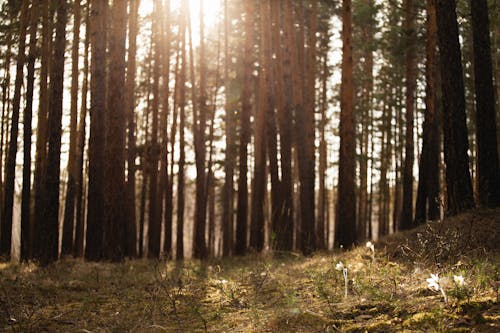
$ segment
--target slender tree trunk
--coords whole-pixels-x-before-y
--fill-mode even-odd
[[[136,104],[135,93],[137,40],[138,28],[138,11],[140,4],[140,0],[130,1],[129,12],[129,24],[127,70],[125,86],[126,93],[125,98],[125,106],[127,114],[127,165],[126,200],[128,209],[127,212],[128,215],[127,220],[125,254],[130,257],[135,257],[137,254],[136,205],[135,199],[136,195],[135,189],[136,185],[136,168],[135,161],[137,153],[136,148],[136,143],[135,102]]]
[[[76,162],[77,156],[76,144],[77,138],[78,99],[79,77],[79,53],[78,55],[80,38],[79,39],[80,29],[81,11],[80,0],[75,0],[73,6],[74,21],[73,30],[72,61],[72,68],[70,114],[70,140],[68,164],[67,167],[68,173],[66,197],[64,213],[61,255],[71,254],[73,250],[73,237],[75,214],[74,210],[75,206],[75,193],[77,173],[77,166]]]
[[[405,0],[405,8],[406,52],[406,96],[405,100],[406,118],[405,155],[403,174],[403,196],[402,209],[400,221],[400,229],[405,230],[410,229],[413,225],[413,180],[414,148],[414,99],[416,79],[415,72],[415,63],[416,59],[415,52],[415,20],[413,0]]]
[[[53,14],[50,8],[50,1],[44,1],[42,8],[42,19],[43,23],[42,36],[41,59],[40,78],[39,101],[39,106],[37,124],[36,153],[35,160],[34,185],[35,199],[35,220],[32,234],[34,239],[33,246],[33,254],[38,253],[41,244],[40,239],[41,234],[39,227],[44,220],[45,208],[44,202],[46,193],[45,192],[47,157],[47,143],[48,121],[49,100],[48,77],[52,60],[51,50],[52,50]]]
[[[323,69],[321,86],[321,120],[319,129],[320,135],[319,158],[319,182],[318,205],[317,228],[318,247],[321,249],[326,249],[328,245],[325,235],[326,220],[327,202],[327,190],[325,186],[327,165],[327,145],[325,131],[327,121],[326,116],[326,112],[328,104],[327,97],[327,84],[328,74],[327,56],[325,55],[322,60],[322,69]]]
[[[26,96],[26,107],[23,115],[24,141],[23,176],[22,198],[21,213],[21,259],[26,260],[32,257],[32,247],[31,220],[31,167],[32,125],[33,95],[35,76],[35,63],[37,56],[37,51],[36,38],[38,23],[40,2],[38,1],[32,3],[30,14],[30,24],[29,33],[30,37],[29,48]]]
[[[104,178],[105,160],[105,107],[106,85],[106,42],[104,33],[106,20],[105,11],[107,0],[91,0],[91,17],[90,21],[91,33],[91,94],[90,117],[89,165],[89,174],[88,203],[86,237],[85,258],[88,260],[97,261],[101,259],[103,254],[103,227],[105,219],[104,192],[105,176]]]
[[[149,169],[150,173],[149,204],[149,218],[148,241],[148,258],[158,258],[160,254],[161,224],[161,220],[158,216],[158,166],[159,158],[158,125],[159,106],[160,96],[159,87],[161,64],[161,57],[160,18],[161,6],[159,0],[155,0],[154,4],[153,23],[152,31],[154,42],[154,54],[153,83],[152,92],[153,96],[152,105],[152,128],[151,141],[147,155],[149,155],[150,163]]]
[[[485,206],[492,207],[496,207],[500,205],[500,173],[498,157],[498,150],[495,107],[495,98],[494,93],[492,63],[488,9],[488,5],[486,0],[470,0],[471,7],[473,38],[474,66],[474,80],[476,103],[476,130],[478,165],[478,180],[479,204]]]
[[[356,234],[355,171],[355,130],[353,112],[353,78],[352,41],[352,25],[351,0],[343,0],[342,4],[342,23],[343,21],[342,36],[343,45],[342,52],[342,72],[341,95],[340,137],[339,175],[336,222],[335,248],[341,245],[345,248],[349,248],[354,244]]]
[[[248,167],[248,145],[250,141],[251,132],[250,125],[250,116],[252,108],[251,100],[253,61],[253,55],[254,23],[253,19],[254,13],[254,1],[245,1],[245,52],[243,85],[241,97],[242,108],[241,113],[241,126],[239,150],[239,170],[238,187],[237,210],[236,240],[234,253],[237,255],[243,255],[246,253],[247,245],[248,207],[248,183],[247,179]]]
[[[191,21],[189,18],[189,32],[191,78],[193,109],[193,130],[195,150],[195,162],[197,174],[195,182],[196,184],[194,225],[193,258],[206,259],[208,255],[205,236],[206,228],[207,199],[205,187],[206,183],[205,162],[206,158],[205,133],[207,108],[206,83],[206,63],[205,54],[203,6],[203,0],[200,0],[200,36],[199,57],[200,79],[199,88],[200,86],[200,95],[198,100],[196,94],[196,88],[194,68],[194,60],[192,42],[192,34]]]
[[[255,123],[254,136],[254,160],[254,173],[251,205],[252,203],[251,220],[250,246],[253,250],[259,252],[263,250],[265,239],[265,214],[264,205],[266,189],[266,151],[267,133],[266,118],[268,91],[267,82],[268,68],[265,67],[266,59],[266,44],[267,40],[265,35],[265,19],[263,19],[260,26],[261,35],[260,56],[259,76],[258,105]],[[260,12],[261,18],[265,16],[267,11],[263,1],[260,4]]]
[[[85,20],[86,24],[85,42],[84,53],[83,78],[81,96],[81,108],[79,117],[77,145],[77,154],[76,195],[76,221],[75,230],[74,251],[73,253],[74,257],[83,257],[84,253],[85,207],[83,198],[85,193],[84,188],[85,181],[84,174],[85,164],[84,156],[86,140],[86,126],[87,104],[88,87],[89,65],[89,58],[90,30],[89,22],[90,16],[90,7],[88,2],[86,8]]]
[[[16,73],[11,121],[10,138],[6,162],[5,191],[3,208],[4,208],[3,218],[1,222],[0,249],[0,256],[4,256],[6,259],[10,259],[14,199],[15,191],[15,173],[17,149],[17,144],[21,91],[24,79],[23,74],[25,59],[25,55],[26,33],[28,21],[28,14],[29,0],[23,0],[19,21],[20,24],[18,53]]]
[[[158,217],[166,226],[166,217],[167,213],[163,210],[166,196],[166,192],[168,181],[168,133],[167,129],[168,125],[169,103],[169,99],[170,93],[169,89],[170,71],[170,0],[166,0],[163,11],[165,13],[162,20],[163,42],[163,52],[162,75],[163,79],[162,98],[162,110],[160,118],[161,145],[160,152],[160,161],[159,198]],[[171,256],[171,250],[172,234],[171,229],[165,228],[163,252],[169,259]]]
[[[177,195],[177,247],[176,256],[177,260],[182,260],[184,257],[184,219],[185,197],[184,192],[185,182],[185,178],[184,174],[185,170],[185,116],[186,94],[185,84],[186,82],[186,48],[185,41],[186,23],[185,19],[189,13],[187,0],[182,1],[181,15],[185,15],[181,19],[181,55],[182,67],[180,68],[179,83],[179,153],[178,172]]]
[[[456,3],[452,0],[442,0],[437,2],[436,10],[437,14],[438,40],[440,55],[443,102],[444,153],[446,168],[447,206],[447,214],[453,215],[474,207],[474,203],[471,179],[469,170],[468,141],[466,122],[464,88],[460,48],[456,15]]]
[[[229,52],[229,36],[230,32],[229,27],[230,20],[227,0],[224,0],[224,7],[225,12],[224,21],[224,52],[225,56],[224,75],[224,82],[226,94],[225,112],[226,122],[225,130],[226,152],[224,166],[225,179],[224,184],[222,198],[223,209],[222,216],[223,240],[223,256],[231,255],[234,241],[234,220],[233,216],[234,196],[234,178],[235,156],[235,124],[233,110],[236,107],[230,102],[231,94],[230,96],[229,63],[230,59]]]
[[[37,256],[43,266],[58,259],[59,220],[60,166],[62,123],[63,95],[64,67],[66,39],[67,5],[66,0],[58,0],[56,9],[57,19],[55,26],[56,33],[54,43],[53,64],[51,69],[50,82],[50,92],[51,96],[49,114],[48,149],[46,194],[47,194],[45,211],[46,215],[45,221],[40,225],[41,239],[41,247],[42,251]]]
[[[122,261],[124,256],[124,234],[125,210],[125,119],[126,115],[125,110],[125,50],[127,27],[126,23],[127,15],[127,1],[114,1],[110,13],[112,23],[109,43],[109,53],[110,65],[109,69],[108,102],[106,124],[106,152],[107,160],[105,172],[106,178],[106,206],[104,232],[104,245],[103,250],[104,258],[116,262]]]
[[[419,168],[419,179],[415,212],[415,221],[417,224],[425,222],[427,219],[434,220],[439,218],[439,161],[440,145],[438,123],[436,104],[436,58],[437,54],[436,49],[436,33],[437,29],[436,24],[436,4],[435,0],[427,0],[427,17],[426,70],[426,106],[423,133],[423,139],[421,156]]]

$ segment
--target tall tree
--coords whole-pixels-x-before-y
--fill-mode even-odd
[[[26,35],[28,19],[29,0],[23,0],[19,20],[19,39],[15,81],[14,86],[14,91],[11,121],[10,138],[7,155],[6,164],[5,187],[2,219],[1,223],[0,248],[0,255],[10,259],[13,214],[13,210],[15,189],[15,176],[18,134],[19,116],[21,96],[21,89],[23,84],[24,78],[23,74],[24,70],[25,57]]]
[[[150,160],[149,170],[150,174],[149,201],[149,218],[148,241],[148,257],[153,258],[158,258],[160,254],[161,224],[161,220],[158,215],[158,175],[159,153],[158,132],[159,122],[158,122],[160,98],[159,85],[160,85],[161,55],[162,51],[161,44],[161,32],[160,21],[161,5],[159,0],[155,0],[154,5],[154,10],[152,16],[152,34],[154,42],[154,54],[153,81],[152,92],[153,96],[152,105],[151,141],[148,156]]]
[[[238,169],[239,173],[238,184],[237,209],[236,237],[234,254],[238,255],[244,255],[247,248],[248,203],[248,184],[247,180],[248,166],[248,145],[250,141],[251,132],[250,125],[250,116],[252,108],[251,100],[252,90],[253,53],[254,25],[254,1],[245,1],[245,45],[243,85],[241,97],[241,102],[242,106],[240,119],[241,127],[239,147],[239,162]]]
[[[206,125],[207,103],[206,80],[207,72],[205,48],[204,23],[204,1],[200,0],[200,13],[199,11],[200,23],[199,68],[200,73],[199,94],[198,102],[194,93],[193,94],[193,130],[195,151],[196,177],[195,211],[194,222],[194,230],[193,257],[203,259],[207,257],[208,253],[206,246],[205,233],[206,227],[207,199],[205,186],[206,184],[206,152],[205,133]],[[193,74],[192,83],[193,92],[195,87],[194,76]],[[191,55],[191,63],[195,62],[192,55]],[[190,31],[190,42],[191,40],[192,31]],[[196,103],[199,103],[198,107],[196,107]],[[225,3],[226,8],[228,3]]]
[[[79,52],[81,11],[80,0],[75,0],[73,4],[73,13],[74,17],[73,32],[71,83],[70,120],[70,141],[68,163],[67,169],[68,173],[66,192],[66,197],[64,213],[62,242],[61,255],[71,254],[73,249],[73,237],[75,214],[75,195],[77,172],[77,166],[76,162],[77,156],[77,129],[78,107],[79,70]]]
[[[292,135],[292,125],[293,117],[292,113],[291,78],[290,53],[286,39],[287,30],[283,29],[284,23],[282,17],[283,11],[281,7],[283,2],[271,1],[272,10],[275,27],[273,30],[273,45],[275,45],[276,61],[275,79],[276,85],[276,104],[278,112],[277,116],[278,120],[280,140],[280,154],[281,180],[279,192],[280,200],[277,211],[272,213],[277,215],[275,222],[273,224],[273,231],[275,238],[274,248],[277,250],[292,251],[293,247],[293,196],[292,165],[291,161],[293,140]]]
[[[406,124],[405,147],[405,156],[403,172],[403,198],[400,222],[400,230],[406,230],[412,228],[413,218],[413,175],[414,153],[414,98],[416,81],[415,70],[415,64],[416,60],[415,53],[415,44],[416,40],[415,25],[415,18],[413,0],[405,0],[405,12],[406,48],[406,86],[405,107],[406,111],[405,116]]]
[[[456,11],[456,2],[452,0],[439,0],[436,4],[438,44],[440,52],[441,76],[442,85],[444,148],[444,157],[446,166],[447,214],[452,215],[474,207],[474,201],[469,166],[468,148],[469,148],[466,123],[464,87]]]
[[[89,163],[88,167],[89,173],[87,221],[86,236],[85,259],[97,261],[102,258],[103,242],[103,230],[105,209],[104,202],[104,191],[105,179],[104,175],[105,161],[105,107],[106,85],[106,41],[104,32],[107,20],[106,21],[105,8],[107,5],[107,0],[91,0],[91,11],[90,24],[91,32],[90,36],[91,42],[91,91],[90,120]]]
[[[127,27],[127,1],[113,1],[110,15],[112,24],[109,42],[109,55],[110,65],[109,69],[108,100],[106,126],[105,151],[107,158],[105,173],[106,185],[106,201],[103,254],[105,259],[113,261],[122,261],[124,254],[125,204],[125,114],[125,50]]]
[[[493,77],[489,22],[488,11],[488,4],[486,0],[475,0],[470,2],[472,17],[473,45],[474,61],[474,80],[476,107],[476,130],[478,165],[478,180],[479,203],[484,206],[495,207],[500,205],[500,174],[498,153],[497,148],[498,147],[496,131],[495,97],[493,83]]]
[[[130,257],[135,257],[137,253],[136,248],[137,239],[136,216],[136,204],[135,200],[136,194],[135,190],[136,184],[136,142],[135,105],[136,101],[135,97],[136,63],[138,25],[138,13],[140,0],[130,1],[129,12],[129,26],[127,64],[127,73],[125,85],[126,94],[125,101],[127,128],[127,177],[126,188],[127,216],[126,241],[125,254]]]
[[[419,167],[419,179],[415,211],[415,223],[424,223],[427,219],[432,220],[438,219],[440,214],[440,209],[438,200],[439,192],[439,158],[440,150],[439,129],[436,102],[436,83],[437,67],[436,58],[437,54],[436,49],[437,40],[436,29],[436,0],[427,0],[426,43],[426,67],[425,71],[426,77],[426,101],[425,117],[423,127],[423,136],[422,149]]]
[[[342,5],[342,68],[341,91],[340,138],[339,161],[338,191],[335,236],[335,245],[338,246],[342,245],[346,248],[351,247],[355,241],[356,231],[355,174],[355,153],[353,103],[353,75],[352,36],[352,8],[350,0],[343,0]]]
[[[184,248],[183,244],[184,232],[184,220],[185,198],[184,192],[185,190],[185,119],[186,93],[186,72],[187,68],[186,59],[186,47],[185,42],[186,22],[189,12],[187,0],[183,0],[181,7],[181,25],[180,29],[181,37],[181,60],[182,64],[180,69],[179,84],[179,152],[178,171],[177,194],[177,247],[176,258],[179,260],[184,258]]]
[[[266,121],[266,112],[268,105],[267,99],[269,92],[266,83],[269,68],[265,68],[266,62],[266,46],[268,35],[266,34],[265,23],[267,11],[265,5],[267,1],[260,2],[260,14],[262,18],[260,28],[261,35],[260,40],[259,67],[258,100],[258,106],[256,111],[254,133],[254,174],[252,192],[252,201],[250,239],[250,247],[255,251],[259,252],[263,250],[265,239],[265,219],[264,204],[266,189],[266,144],[267,140]]]
[[[84,223],[85,219],[84,192],[85,194],[84,187],[86,181],[84,177],[85,162],[84,155],[86,140],[86,124],[88,91],[89,64],[90,28],[89,24],[90,16],[90,5],[88,1],[86,5],[85,22],[85,40],[84,53],[83,76],[81,95],[81,108],[79,117],[78,132],[77,155],[78,153],[77,162],[76,197],[76,217],[75,230],[74,251],[73,253],[74,257],[83,257],[84,253],[84,249],[85,227]]]
[[[21,259],[29,259],[32,254],[31,201],[31,152],[32,130],[32,115],[35,74],[35,63],[37,56],[37,45],[36,43],[40,3],[37,1],[32,3],[30,14],[30,25],[29,32],[30,38],[29,45],[28,66],[26,96],[26,105],[23,116],[24,138],[23,176],[22,199],[21,212]]]
[[[46,207],[44,211],[46,212],[45,219],[40,226],[40,231],[41,251],[37,256],[43,266],[58,259],[59,228],[59,209],[60,177],[60,165],[62,122],[63,96],[64,67],[66,40],[67,6],[66,0],[59,0],[56,7],[57,19],[55,26],[55,34],[53,58],[50,77],[50,97],[49,120],[46,189],[47,197],[45,201]]]
[[[33,248],[33,253],[39,252],[38,248],[41,243],[40,239],[41,234],[37,228],[44,221],[45,207],[44,203],[45,197],[45,174],[47,162],[47,143],[48,121],[49,99],[49,89],[48,80],[49,72],[52,60],[52,54],[53,17],[49,1],[43,1],[41,12],[42,18],[42,35],[41,58],[39,98],[39,105],[37,121],[36,153],[35,158],[34,186],[35,198],[34,241]]]
[[[224,0],[224,56],[225,60],[224,65],[224,81],[226,97],[225,110],[225,117],[226,121],[225,132],[225,136],[226,150],[224,166],[225,177],[222,198],[223,209],[222,216],[223,240],[223,255],[227,255],[231,254],[234,240],[234,216],[233,212],[234,200],[234,178],[235,156],[235,124],[233,111],[236,106],[232,103],[230,91],[229,66],[230,64],[229,45],[230,25],[230,20],[227,0]]]

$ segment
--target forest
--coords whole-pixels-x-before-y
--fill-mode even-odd
[[[491,0],[0,0],[0,284],[2,293],[0,325],[16,331],[63,331],[86,327],[126,331],[218,331],[211,325],[238,308],[249,310],[250,326],[230,326],[219,331],[349,331],[372,321],[378,331],[429,327],[446,320],[440,331],[462,325],[458,318],[485,329],[500,330],[498,230],[500,223],[500,2]],[[83,313],[60,323],[59,318],[77,310],[48,310],[47,305],[31,305],[27,299],[43,299],[45,293],[61,284],[68,293],[90,288],[107,300],[96,307],[118,303],[124,316],[130,300],[145,295],[118,295],[122,283],[149,288],[148,316],[148,327],[124,320],[82,323]],[[285,297],[289,311],[261,326],[259,316],[267,316],[270,299]],[[416,265],[437,282],[416,293],[411,277]],[[433,298],[422,321],[421,309],[401,310],[411,297]],[[383,295],[365,286],[393,275],[394,291]],[[454,289],[445,285],[434,271],[453,267]],[[286,286],[304,278],[305,294],[290,294]],[[310,310],[302,309],[310,294],[315,301]],[[367,298],[377,311],[365,312]],[[468,271],[469,286],[463,287],[463,274]],[[358,308],[346,307],[348,297]],[[170,322],[158,321],[166,312]],[[386,301],[397,297],[399,306]],[[434,287],[444,298],[429,292]],[[368,273],[374,280],[361,282]],[[101,274],[107,285],[99,287]],[[100,302],[89,295],[87,302]],[[241,291],[254,290],[251,297]],[[335,287],[323,285],[330,279]],[[345,317],[331,317],[340,311]]]

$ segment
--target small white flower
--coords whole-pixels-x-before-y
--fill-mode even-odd
[[[456,285],[461,286],[463,286],[465,283],[464,279],[462,275],[455,275],[454,274],[453,279]]]
[[[426,280],[428,284],[428,288],[433,289],[436,291],[440,291],[439,278],[438,274],[431,274],[431,278],[426,279]]]
[[[369,240],[366,244],[367,249],[368,248],[373,252],[375,251],[374,246],[374,244],[370,241]]]
[[[224,285],[228,283],[228,281],[224,279],[223,279],[218,282],[223,285]]]
[[[344,265],[340,260],[336,265],[335,268],[336,270],[341,271],[343,270],[345,266]]]

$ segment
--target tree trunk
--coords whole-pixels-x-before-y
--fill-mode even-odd
[[[413,0],[405,0],[405,16],[406,44],[406,96],[405,100],[406,118],[405,155],[403,174],[403,196],[402,209],[400,221],[400,230],[409,230],[413,225],[413,176],[414,154],[414,139],[413,130],[414,118],[414,99],[416,79],[415,74],[415,41],[415,20]]]
[[[66,39],[67,5],[66,0],[59,0],[56,7],[57,19],[55,26],[56,33],[54,43],[53,61],[50,78],[50,102],[49,117],[47,175],[46,191],[47,197],[45,201],[46,205],[45,211],[46,213],[44,222],[40,226],[41,251],[37,256],[41,264],[45,265],[57,260],[58,256],[59,226],[59,220],[60,166],[62,123],[63,95],[64,67]]]
[[[340,137],[339,172],[336,224],[335,247],[342,245],[345,248],[349,248],[354,244],[356,236],[356,207],[355,184],[355,151],[353,105],[353,80],[352,35],[352,25],[351,0],[343,0],[342,5],[342,40],[343,44],[342,53],[342,71],[341,94]]]
[[[30,24],[29,33],[30,37],[29,48],[26,96],[26,106],[23,117],[24,137],[24,141],[23,176],[22,198],[21,215],[21,259],[26,260],[32,257],[32,244],[33,236],[31,233],[32,229],[31,212],[31,161],[32,121],[33,99],[33,93],[35,76],[35,63],[37,56],[36,34],[38,25],[39,11],[40,2],[32,3],[30,14]]]
[[[234,241],[233,237],[234,229],[233,207],[234,205],[234,178],[235,156],[235,124],[233,110],[236,107],[230,102],[231,98],[230,94],[229,65],[229,35],[230,33],[229,28],[230,20],[227,0],[225,0],[224,5],[225,14],[224,19],[224,51],[225,55],[224,76],[224,82],[226,95],[225,112],[226,123],[225,130],[226,152],[224,164],[224,168],[225,178],[222,197],[223,210],[222,215],[223,241],[223,256],[231,255]]]
[[[78,103],[79,73],[79,64],[78,66],[79,57],[78,53],[80,40],[79,37],[80,29],[81,11],[80,0],[75,0],[73,6],[74,21],[73,34],[72,57],[71,101],[70,104],[70,138],[69,155],[67,168],[68,172],[65,207],[64,212],[63,229],[61,255],[67,255],[72,253],[73,249],[73,237],[75,214],[74,210],[75,206],[75,192],[77,173],[77,163],[76,165],[77,153],[76,149],[77,133]]]
[[[245,1],[245,43],[244,70],[243,85],[241,97],[241,103],[242,105],[240,122],[241,126],[239,152],[239,170],[238,187],[237,210],[236,238],[234,254],[238,255],[246,254],[247,244],[248,206],[248,183],[247,179],[248,167],[248,145],[250,141],[251,132],[250,125],[250,116],[252,108],[251,97],[253,78],[252,74],[253,68],[253,55],[254,23],[253,19],[254,13],[254,1]]]
[[[125,85],[126,94],[125,101],[125,106],[127,114],[126,118],[127,122],[127,167],[126,200],[128,208],[127,212],[128,216],[127,218],[126,239],[125,255],[131,257],[135,257],[137,253],[136,206],[135,198],[136,194],[135,190],[136,184],[136,168],[135,161],[137,153],[136,148],[136,143],[135,102],[136,104],[135,93],[137,40],[138,28],[138,11],[140,4],[140,0],[130,1],[128,46],[127,69],[127,73]]]
[[[86,125],[87,105],[89,66],[89,53],[90,35],[89,31],[90,7],[88,2],[86,8],[86,16],[85,20],[86,24],[85,43],[84,58],[83,77],[81,97],[81,107],[78,128],[77,159],[76,197],[76,221],[75,230],[74,251],[73,253],[74,257],[83,257],[84,253],[84,246],[85,228],[84,224],[85,220],[84,193],[85,195],[84,187],[85,181],[84,174],[85,164],[84,155],[86,140]]]
[[[437,1],[436,11],[437,15],[438,41],[440,55],[443,102],[444,153],[446,168],[447,204],[447,215],[454,215],[474,207],[473,193],[469,167],[468,146],[468,139],[466,123],[464,87],[460,48],[456,15],[456,3],[452,0]]]
[[[471,6],[473,39],[474,65],[474,80],[476,103],[476,130],[478,165],[478,182],[479,204],[483,206],[496,207],[500,205],[500,173],[497,148],[495,101],[492,72],[492,61],[490,39],[490,34],[488,12],[488,5],[486,0],[474,0],[470,2]]]
[[[150,181],[149,194],[149,218],[148,241],[148,258],[159,258],[160,252],[161,228],[161,220],[158,215],[158,171],[159,155],[158,132],[158,122],[160,94],[159,89],[161,62],[160,18],[161,6],[159,0],[155,0],[152,18],[152,32],[154,43],[154,54],[153,81],[152,92],[153,96],[152,105],[152,119],[151,123],[152,129],[150,145],[146,148],[146,152],[149,162]]]
[[[106,178],[106,206],[104,232],[104,241],[103,254],[105,259],[115,262],[123,261],[125,240],[124,242],[125,200],[125,118],[125,99],[124,95],[125,89],[125,49],[127,29],[126,21],[127,17],[127,1],[114,1],[110,13],[112,23],[109,44],[109,53],[110,65],[109,69],[108,102],[106,124],[106,152],[107,160],[105,172]]]
[[[104,175],[105,163],[105,107],[106,85],[106,42],[104,33],[106,20],[105,11],[107,0],[91,0],[91,17],[90,21],[91,33],[91,94],[90,117],[90,136],[88,157],[89,161],[89,176],[87,223],[86,236],[85,259],[93,261],[97,261],[102,258],[103,242],[103,230],[105,209],[104,202],[104,190],[105,179]]]
[[[436,49],[436,33],[437,29],[436,24],[436,4],[435,0],[427,0],[427,17],[426,70],[426,106],[424,123],[423,128],[423,136],[422,149],[419,170],[419,179],[415,212],[415,224],[424,223],[427,219],[434,220],[439,218],[439,171],[439,159],[440,149],[439,130],[436,106],[436,58],[437,54]]]
[[[3,207],[4,211],[0,229],[1,233],[0,237],[0,256],[4,256],[6,259],[10,259],[13,213],[15,189],[15,173],[17,149],[17,143],[19,120],[19,115],[21,95],[21,90],[24,78],[23,74],[25,58],[25,52],[26,34],[28,19],[28,12],[29,0],[23,0],[19,21],[19,41],[17,62],[12,111],[11,121],[10,138],[6,162],[5,190]]]

